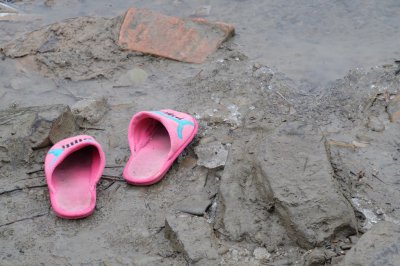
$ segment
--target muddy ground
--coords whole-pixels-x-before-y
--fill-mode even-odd
[[[399,98],[400,76],[396,75],[397,66],[391,63],[366,70],[353,69],[343,78],[321,88],[303,86],[267,65],[256,63],[232,39],[225,43],[202,65],[187,64],[122,50],[115,44],[122,17],[80,17],[45,26],[3,42],[0,46],[3,60],[17,71],[2,85],[0,120],[0,246],[1,265],[312,265],[395,265],[399,258],[398,248],[400,239],[399,182],[400,169],[398,165],[400,124],[397,120],[400,110]],[[44,156],[52,144],[65,137],[80,133],[91,134],[102,144],[107,158],[106,168],[98,188],[96,212],[90,217],[74,221],[57,218],[51,209],[43,169]],[[127,126],[133,114],[142,110],[154,110],[169,108],[193,114],[201,124],[197,137],[182,154],[162,181],[152,186],[138,187],[126,184],[120,175],[129,156]],[[30,107],[30,102],[41,102],[40,106]],[[2,76],[11,70],[2,69]],[[24,91],[29,97],[21,97]]]

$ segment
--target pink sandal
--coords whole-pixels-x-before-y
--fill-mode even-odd
[[[191,141],[197,133],[198,127],[197,121],[190,115],[172,110],[162,110],[160,111],[146,111],[140,112],[133,116],[128,129],[128,139],[131,151],[131,156],[124,170],[123,175],[127,182],[136,185],[149,185],[160,181],[178,156]]]
[[[51,205],[57,216],[69,219],[76,219],[88,216],[93,213],[96,203],[96,185],[102,175],[105,165],[105,155],[99,143],[95,141],[93,137],[85,135],[81,135],[65,139],[55,144],[49,151],[45,159],[45,173],[50,195]]]

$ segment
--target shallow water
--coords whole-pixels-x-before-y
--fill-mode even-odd
[[[297,81],[305,83],[310,87],[323,87],[328,83],[345,75],[349,69],[358,67],[365,68],[390,63],[395,59],[400,57],[400,29],[400,2],[396,0],[377,1],[371,0],[355,0],[351,1],[337,0],[290,0],[286,1],[276,0],[261,1],[253,0],[183,1],[185,0],[128,1],[124,0],[108,1],[101,0],[97,1],[76,0],[66,1],[52,0],[54,1],[16,1],[13,5],[23,13],[34,17],[14,21],[0,21],[0,42],[8,41],[16,36],[45,25],[69,18],[83,16],[101,16],[112,17],[122,14],[130,6],[153,9],[168,14],[182,17],[191,15],[203,6],[208,6],[210,11],[206,18],[231,23],[236,27],[236,35],[233,41],[239,50],[246,54],[252,61],[267,65]],[[65,91],[54,91],[61,86],[32,73],[16,76],[17,69],[12,60],[7,59],[0,62],[0,107],[3,108],[14,102],[20,105],[39,104],[44,94],[50,103],[57,102],[60,97],[67,103],[74,102]],[[17,83],[18,90],[10,90],[10,82]],[[22,96],[30,96],[20,100]]]

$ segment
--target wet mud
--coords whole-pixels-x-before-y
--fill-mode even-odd
[[[299,82],[265,64],[256,62],[231,39],[225,43],[202,64],[189,64],[122,50],[116,45],[122,15],[112,17],[79,17],[41,26],[33,31],[14,38],[5,37],[0,46],[4,64],[10,64],[10,69],[2,69],[2,75],[9,74],[10,78],[2,85],[0,119],[0,242],[1,265],[338,265],[355,265],[373,261],[374,265],[397,262],[398,256],[396,243],[400,224],[398,177],[400,170],[398,165],[400,124],[398,120],[400,76],[396,74],[397,66],[391,63],[366,70],[354,69],[342,78],[320,88],[300,86]],[[103,145],[107,160],[106,168],[97,189],[97,205],[93,216],[76,221],[57,218],[51,209],[43,169],[44,156],[53,143],[73,134],[90,134]],[[193,114],[199,122],[199,133],[178,159],[162,181],[152,186],[140,187],[129,185],[122,178],[122,170],[129,157],[127,127],[132,115],[140,110],[174,109]],[[372,251],[370,243],[377,243]]]

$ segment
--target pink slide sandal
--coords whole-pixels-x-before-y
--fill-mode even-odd
[[[178,156],[191,141],[197,133],[198,127],[197,121],[190,115],[172,110],[162,110],[160,111],[146,111],[140,112],[133,116],[128,129],[128,138],[131,151],[131,156],[124,170],[123,175],[127,182],[136,185],[149,185],[160,181]]]
[[[65,139],[55,144],[48,152],[45,159],[45,173],[50,195],[51,205],[57,216],[68,219],[76,219],[88,216],[93,213],[96,203],[96,185],[102,175],[105,165],[105,155],[99,143],[95,141],[93,137],[85,135],[81,135]]]

